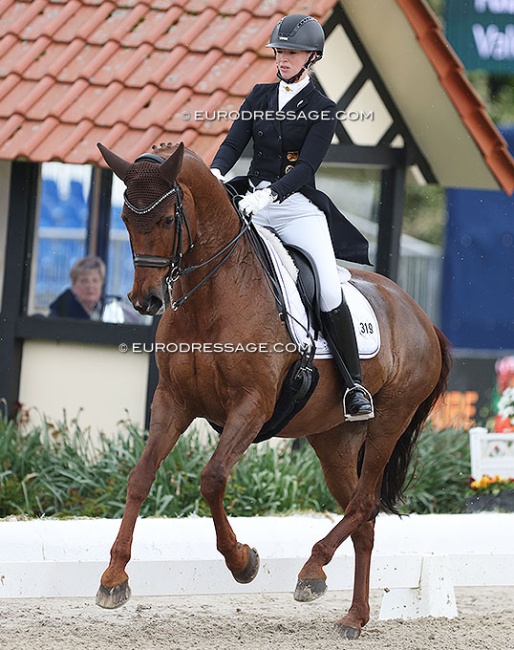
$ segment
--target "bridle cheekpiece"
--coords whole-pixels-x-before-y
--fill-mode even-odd
[[[124,194],[124,204],[133,212],[138,215],[148,214],[169,197],[175,196],[175,210],[174,214],[175,224],[175,233],[171,257],[166,257],[136,253],[132,250],[134,267],[155,268],[164,268],[169,267],[169,271],[165,279],[170,297],[170,302],[173,283],[178,279],[180,260],[183,254],[182,249],[183,229],[185,225],[189,240],[187,252],[194,247],[190,227],[183,207],[181,190],[176,180],[171,188],[151,204],[143,208],[136,207],[129,201],[126,190]],[[135,163],[145,160],[160,164],[166,160],[160,156],[152,153],[147,153],[136,158]]]

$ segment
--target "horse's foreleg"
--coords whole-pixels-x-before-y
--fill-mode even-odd
[[[259,567],[259,558],[256,550],[245,544],[238,543],[236,536],[228,520],[223,504],[223,499],[230,469],[234,466],[253,441],[265,421],[262,415],[255,415],[260,409],[253,408],[246,409],[239,407],[236,414],[229,416],[223,430],[217,449],[203,470],[201,476],[201,491],[210,508],[217,538],[217,549],[224,556],[226,564],[236,580],[241,583],[249,583],[256,577]]]
[[[121,606],[129,600],[131,593],[125,568],[130,559],[134,528],[142,504],[149,492],[160,464],[173,448],[181,434],[187,428],[191,418],[186,418],[184,413],[175,413],[172,409],[172,399],[169,393],[157,388],[152,405],[152,414],[148,441],[140,458],[130,475],[128,482],[125,508],[119,531],[111,550],[110,564],[102,576],[100,587],[97,593],[96,603],[103,608],[113,609]]]

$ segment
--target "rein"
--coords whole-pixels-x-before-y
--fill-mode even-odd
[[[172,249],[172,253],[170,257],[141,254],[137,254],[132,250],[134,267],[157,268],[170,268],[165,278],[171,307],[175,311],[193,294],[211,278],[227,261],[234,252],[241,237],[248,231],[249,224],[241,217],[241,228],[237,235],[232,239],[220,250],[208,259],[196,265],[192,265],[182,268],[180,266],[183,255],[182,251],[183,229],[186,229],[189,242],[186,254],[194,248],[190,226],[182,202],[182,192],[178,183],[174,182],[173,187],[150,205],[144,208],[138,208],[129,202],[126,191],[124,195],[124,203],[133,212],[140,215],[148,213],[169,197],[175,195],[175,234]],[[175,283],[181,276],[185,276],[208,265],[224,254],[224,256],[215,267],[199,282],[191,289],[177,300],[173,300],[173,288]],[[152,154],[147,154],[138,158],[136,162],[145,158],[157,162],[160,157]]]
[[[197,290],[211,278],[228,260],[235,250],[240,239],[247,231],[249,226],[243,219],[241,223],[241,228],[238,234],[231,240],[219,251],[207,260],[199,264],[186,267],[181,269],[177,266],[175,269],[175,277],[171,273],[171,268],[166,280],[172,309],[175,311]],[[181,276],[184,276],[207,265],[215,260],[226,251],[228,251],[221,261],[197,284],[185,294],[175,301],[172,298],[173,283]]]

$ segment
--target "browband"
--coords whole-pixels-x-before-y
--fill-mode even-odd
[[[146,160],[153,162],[159,163],[159,164],[163,163],[165,159],[162,157],[156,154],[152,153],[146,153],[139,156],[135,159],[135,162],[138,162]]]

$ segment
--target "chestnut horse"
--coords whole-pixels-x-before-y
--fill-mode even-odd
[[[141,314],[162,314],[155,342],[186,344],[187,353],[169,355],[163,345],[155,347],[160,379],[153,398],[148,442],[129,478],[125,511],[97,597],[99,606],[115,609],[130,598],[126,566],[130,558],[133,533],[142,502],[147,497],[158,467],[196,416],[223,427],[217,448],[201,473],[201,493],[209,505],[217,537],[217,546],[234,578],[243,584],[252,581],[258,572],[259,560],[256,550],[238,541],[228,520],[223,501],[228,475],[272,414],[289,368],[300,357],[296,351],[273,353],[272,344],[282,344],[281,350],[291,350],[290,340],[261,263],[245,232],[247,225],[234,208],[225,188],[211,173],[200,157],[182,145],[163,144],[131,163],[99,144],[104,160],[126,186],[122,217],[130,236],[135,268],[134,283],[128,298]],[[306,437],[320,460],[327,485],[344,512],[344,518],[316,545],[298,576],[295,599],[306,602],[322,595],[326,588],[323,566],[330,562],[337,548],[350,536],[355,550],[354,592],[350,610],[335,624],[344,638],[357,638],[369,618],[370,561],[374,542],[374,520],[380,509],[393,512],[401,495],[414,443],[432,407],[445,388],[450,362],[447,341],[410,296],[390,280],[376,273],[352,270],[353,281],[373,306],[380,326],[381,349],[374,358],[363,361],[363,383],[374,396],[375,418],[364,422],[345,422],[342,407],[342,380],[332,360],[315,361],[320,381],[306,406],[282,430],[280,438]],[[266,344],[263,352],[214,353],[213,344]]]

